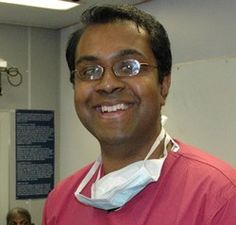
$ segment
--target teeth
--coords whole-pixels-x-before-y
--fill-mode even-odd
[[[128,106],[124,104],[116,104],[118,105],[108,106],[101,106],[101,111],[104,112],[115,112],[119,110],[124,110],[128,108]]]

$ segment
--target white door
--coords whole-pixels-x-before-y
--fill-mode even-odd
[[[0,224],[6,224],[6,215],[9,209],[9,161],[10,141],[10,112],[8,111],[0,111],[0,210]]]

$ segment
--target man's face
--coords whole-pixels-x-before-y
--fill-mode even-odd
[[[75,68],[82,65],[91,65],[98,64],[105,68],[103,76],[100,80],[85,81],[75,78],[74,95],[75,107],[78,115],[81,121],[88,130],[98,139],[101,144],[116,144],[128,142],[132,143],[143,138],[153,137],[157,135],[160,129],[159,122],[161,106],[164,105],[165,100],[162,96],[162,85],[158,83],[158,72],[156,68],[146,67],[148,68],[142,68],[139,75],[132,77],[116,77],[113,72],[111,67],[117,62],[128,59],[135,59],[142,63],[146,63],[150,65],[157,65],[150,46],[148,34],[143,29],[139,28],[132,22],[125,21],[99,25],[90,26],[83,34],[76,48],[75,63]]]

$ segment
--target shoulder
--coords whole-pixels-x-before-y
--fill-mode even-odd
[[[177,141],[180,147],[179,151],[175,153],[171,153],[171,156],[176,159],[178,171],[182,170],[181,171],[185,176],[187,178],[193,183],[197,186],[203,191],[204,189],[208,193],[212,193],[219,194],[227,199],[231,198],[232,196],[236,194],[236,169],[231,166],[225,162],[197,148]]]
[[[64,215],[65,208],[69,205],[70,205],[70,210],[74,209],[78,206],[78,202],[74,196],[74,194],[79,184],[89,170],[92,164],[90,164],[61,181],[59,182],[49,194],[46,200],[44,207],[42,220],[42,224],[58,224],[59,217],[63,215],[64,220],[69,215],[67,214]]]
[[[70,195],[75,192],[78,186],[82,180],[89,170],[91,168],[92,164],[89,164],[78,171],[77,171],[71,175],[64,179],[59,182],[56,185],[53,190],[49,193],[47,201],[55,201],[55,198],[56,200],[59,195],[61,200],[62,198],[62,196]]]
[[[167,159],[166,172],[164,177],[165,183],[170,183],[170,190],[175,189],[178,194],[175,198],[181,197],[184,199],[188,198],[187,202],[191,201],[191,207],[198,206],[200,211],[204,211],[204,213],[208,219],[213,219],[220,211],[231,218],[232,216],[232,211],[236,211],[236,169],[225,162],[195,147],[176,141],[180,147],[179,151],[175,152],[170,152]],[[191,200],[195,200],[192,203]]]
[[[182,160],[187,162],[187,164],[201,170],[203,170],[212,174],[216,174],[216,175],[221,177],[230,182],[235,186],[236,186],[236,169],[232,167],[232,166],[220,159],[202,150],[197,148],[190,145],[185,144],[181,142],[177,141],[180,147],[180,149],[177,154],[182,158]]]

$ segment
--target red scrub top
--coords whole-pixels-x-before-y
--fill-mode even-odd
[[[85,205],[77,200],[74,194],[79,184],[90,169],[91,165],[87,166],[66,179],[56,186],[54,190],[50,193],[46,202],[42,221],[42,225],[236,225],[236,170],[225,163],[195,148],[176,141],[180,147],[179,152],[169,152],[162,169],[161,175],[158,181],[150,184],[143,190],[134,197],[121,208],[115,211],[109,211],[98,209]],[[92,184],[95,180],[97,174],[95,174],[91,181],[85,188],[85,193],[89,192]]]

